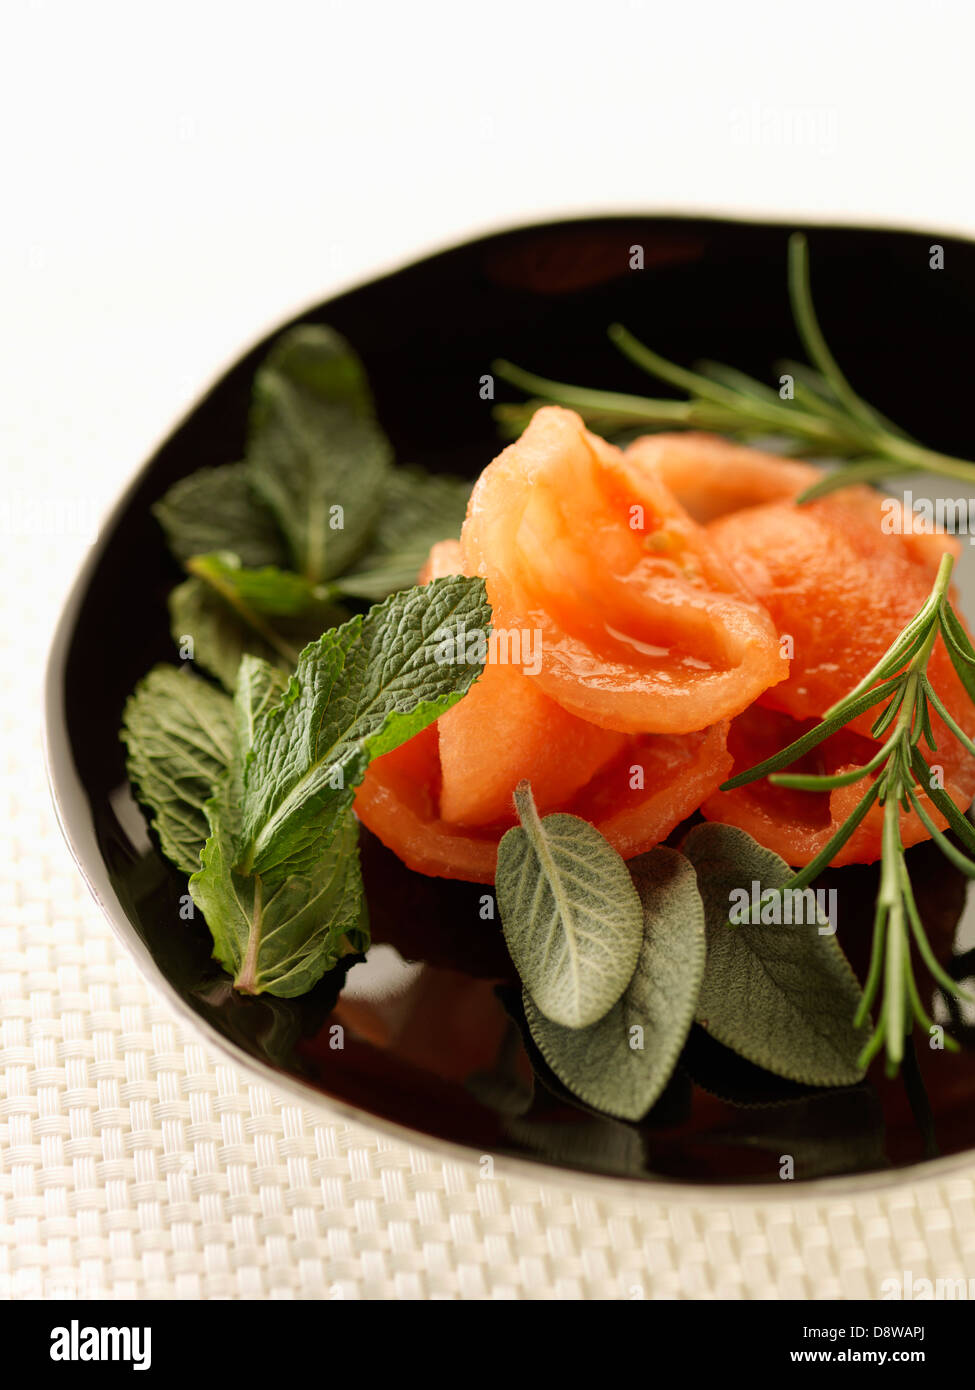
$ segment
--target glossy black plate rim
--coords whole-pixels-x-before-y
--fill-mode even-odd
[[[495,236],[636,217],[664,222],[674,220],[763,228],[801,223],[825,229],[928,233],[930,229],[900,224],[822,221],[807,217],[755,216],[690,211],[625,209],[487,227],[459,242],[448,242],[339,289],[273,327],[231,357],[166,430],[103,519],[97,536],[69,589],[52,638],[43,679],[42,710],[42,752],[56,819],[71,855],[91,895],[119,940],[153,988],[167,1000],[192,1032],[254,1078],[283,1091],[324,1118],[345,1120],[447,1161],[470,1163],[482,1155],[476,1148],[416,1130],[331,1095],[249,1053],[203,1019],[177,991],[130,922],[112,886],[99,846],[85,790],[75,767],[67,731],[65,680],[67,659],[79,611],[111,537],[155,463],[159,449],[189,420],[230,372],[288,328],[340,296],[367,285],[376,286],[401,271]],[[798,1184],[686,1183],[667,1178],[605,1174],[500,1152],[491,1154],[496,1171],[514,1179],[571,1186],[580,1184],[650,1201],[662,1199],[712,1206],[722,1203],[755,1205],[825,1199],[940,1179],[975,1165],[975,1148],[886,1170],[813,1178]],[[951,229],[948,236],[975,244],[975,238]]]

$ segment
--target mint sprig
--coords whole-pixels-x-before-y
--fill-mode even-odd
[[[277,871],[281,864],[303,862],[314,846],[320,819],[349,804],[370,760],[394,749],[427,726],[461,698],[481,670],[480,664],[468,662],[460,633],[489,630],[490,612],[483,580],[451,577],[399,593],[336,629],[330,630],[303,652],[283,700],[259,724],[245,770],[236,863],[244,873]]]
[[[287,692],[280,673],[263,661],[247,655],[242,662],[234,704],[235,752],[206,806],[209,834],[201,855],[201,866],[190,880],[190,892],[203,913],[214,942],[214,956],[234,979],[235,988],[246,994],[268,992],[284,998],[303,994],[346,953],[364,950],[368,944],[358,852],[358,827],[350,809],[340,810],[321,829],[313,856],[302,866],[284,865],[278,874],[264,876],[237,872],[234,866],[234,848],[238,834],[245,768],[265,720]]]
[[[305,649],[287,683],[273,667],[249,656],[242,663],[235,702],[236,737],[234,756],[207,806],[210,834],[189,887],[213,934],[216,954],[241,991],[289,996],[304,992],[347,951],[363,950],[368,943],[357,848],[358,830],[352,811],[354,791],[371,761],[418,733],[461,697],[480,673],[480,664],[467,661],[463,633],[489,627],[490,611],[482,579],[448,578],[392,596],[388,601],[328,632]],[[451,646],[458,659],[442,659]]]
[[[171,552],[184,565],[194,556],[220,550],[236,553],[241,564],[249,567],[286,566],[291,561],[287,544],[271,512],[260,500],[250,483],[248,463],[240,462],[200,469],[175,483],[153,507],[153,512],[163,529]]]
[[[295,570],[311,584],[322,583],[345,570],[364,548],[381,512],[392,460],[392,449],[376,418],[374,402],[361,361],[341,335],[323,327],[305,325],[294,328],[277,340],[256,375],[246,454],[249,483],[275,518],[288,544]]]
[[[364,950],[369,940],[358,855],[358,825],[352,810],[355,789],[372,761],[419,732],[462,697],[481,671],[480,662],[468,659],[470,632],[488,631],[491,616],[483,579],[450,577],[399,593],[307,645],[290,677],[276,665],[246,653],[241,660],[234,701],[189,671],[160,666],[140,683],[126,707],[122,736],[128,745],[130,777],[141,800],[151,807],[164,852],[190,876],[190,891],[213,936],[215,954],[241,991],[291,996],[305,992],[347,952]]]
[[[244,461],[200,470],[174,485],[153,508],[172,551],[190,576],[170,596],[173,638],[181,646],[192,640],[194,660],[233,691],[242,655],[252,653],[290,670],[307,643],[348,617],[343,601],[374,602],[413,585],[433,543],[459,534],[470,493],[468,481],[411,467],[391,467],[392,449],[380,427],[362,364],[347,342],[331,329],[306,324],[281,336],[257,373]]]
[[[267,575],[269,570],[236,570],[225,562],[232,558],[225,553],[196,557],[188,562],[195,571],[169,594],[170,626],[173,640],[184,657],[190,657],[203,670],[216,677],[231,694],[234,690],[241,661],[245,654],[254,654],[286,671],[294,667],[303,648],[328,628],[348,615],[334,604],[316,600],[292,616],[266,614],[236,587],[237,575]]]

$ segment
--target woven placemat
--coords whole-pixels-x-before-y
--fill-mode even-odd
[[[792,1199],[724,1198],[690,1191],[677,1199],[627,1184],[549,1173],[485,1176],[476,1161],[449,1161],[420,1143],[409,1147],[338,1117],[311,1095],[305,1105],[228,1061],[145,983],[89,897],[56,827],[43,770],[39,729],[41,673],[50,632],[85,543],[73,521],[13,511],[8,514],[0,548],[0,736],[2,743],[0,882],[0,1297],[94,1298],[830,1298],[879,1296],[883,1279],[975,1277],[975,1165],[941,1176],[828,1199],[819,1190]]]

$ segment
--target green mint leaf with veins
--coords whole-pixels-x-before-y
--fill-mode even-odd
[[[704,910],[693,866],[675,850],[659,847],[629,862],[628,866],[641,901],[643,913],[643,941],[632,978],[620,998],[602,1018],[585,1028],[569,1028],[546,1019],[526,989],[524,996],[526,1019],[533,1039],[556,1076],[587,1105],[618,1118],[637,1121],[649,1111],[670,1080],[692,1024],[705,966]]]
[[[288,565],[288,547],[271,511],[259,498],[248,480],[249,468],[244,462],[212,468],[203,468],[174,484],[152,509],[163,528],[171,551],[184,564],[195,556],[217,551],[230,551],[236,554],[243,565],[254,567]]]
[[[320,839],[315,860],[307,872],[288,874],[271,884],[262,874],[244,875],[233,869],[234,811],[226,796],[219,794],[211,806],[211,835],[202,854],[202,869],[189,880],[192,896],[202,911],[214,941],[214,955],[242,993],[295,997],[304,994],[347,953],[365,951],[368,947],[358,855],[358,824],[350,811],[337,817],[328,836]]]
[[[233,978],[235,987],[246,993],[268,992],[284,998],[303,994],[346,953],[366,950],[368,938],[358,857],[358,825],[350,810],[342,811],[321,829],[314,857],[297,873],[286,867],[271,875],[237,873],[233,866],[233,846],[239,827],[242,781],[255,738],[268,714],[287,690],[282,673],[257,658],[247,656],[242,661],[234,704],[236,753],[207,808],[210,830],[199,871],[190,879],[191,894],[204,915],[214,942],[214,955]]]
[[[299,587],[308,595],[306,581],[282,571],[267,568],[256,571],[239,568],[233,555],[220,554],[195,557],[188,562],[193,573],[169,595],[171,633],[178,647],[233,692],[243,655],[250,653],[286,670],[294,667],[303,648],[346,615],[341,609],[313,595],[301,610],[288,616],[283,611],[296,602]],[[277,607],[278,613],[266,611]]]
[[[521,782],[515,792],[515,806],[522,824],[507,831],[499,844],[496,889],[506,942],[523,984],[544,1017],[568,1029],[583,1029],[603,1018],[620,998],[633,976],[644,935],[643,910],[624,860],[589,822],[562,812],[539,817],[527,782]]]
[[[458,537],[465,518],[471,487],[468,481],[450,476],[428,474],[420,469],[401,467],[392,470],[386,489],[385,503],[368,550],[333,585],[336,593],[373,601],[414,584],[433,544],[444,539]]]
[[[304,650],[282,701],[259,722],[244,773],[235,864],[242,873],[275,874],[285,866],[302,869],[314,861],[323,824],[351,805],[355,786],[361,781],[371,759],[392,750],[423,729],[459,700],[479,674],[491,615],[483,579],[449,577],[393,595],[370,612],[328,632]]]
[[[233,705],[235,725],[236,747],[241,753],[235,764],[236,783],[233,790],[237,796],[241,794],[244,767],[255,740],[259,724],[266,714],[278,704],[288,689],[288,676],[273,665],[252,655],[245,655],[241,662]]]
[[[231,761],[234,747],[233,707],[230,698],[188,670],[162,665],[153,668],[139,683],[124,708],[121,737],[127,747],[127,772],[139,800],[152,809],[151,820],[166,856],[182,870],[191,874],[200,866],[200,852],[210,832],[204,807]]]
[[[251,568],[243,566],[238,556],[229,552],[215,552],[210,554],[193,557],[186,565],[190,573],[204,579],[232,606],[250,620],[254,617],[295,617],[307,613],[323,603],[324,595],[320,589],[296,573],[274,566]]]
[[[272,666],[246,655],[241,662],[235,699],[236,753],[207,810],[211,832],[190,889],[213,935],[216,956],[242,992],[267,992],[288,997],[305,992],[348,951],[364,950],[368,940],[358,857],[358,826],[352,811],[353,790],[372,758],[393,749],[429,723],[464,694],[481,667],[469,658],[468,636],[487,632],[490,615],[483,580],[445,579],[395,595],[363,617],[326,633],[302,653],[295,673],[288,681]]]
[[[292,567],[313,584],[342,573],[364,551],[382,510],[391,462],[391,448],[375,417],[373,400],[361,362],[342,337],[328,328],[307,325],[293,329],[277,341],[256,376],[246,452],[249,482],[274,516],[289,545]]]

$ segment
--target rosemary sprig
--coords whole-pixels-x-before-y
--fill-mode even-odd
[[[883,808],[881,867],[868,975],[855,1023],[863,1027],[883,987],[877,1022],[860,1056],[864,1067],[884,1047],[888,1075],[897,1073],[904,1055],[905,1038],[917,1023],[929,1030],[934,1026],[920,999],[911,959],[911,941],[934,980],[951,995],[971,1001],[937,962],[921,922],[904,857],[899,811],[913,809],[949,861],[969,878],[975,878],[975,828],[935,778],[921,748],[937,752],[929,713],[933,707],[953,736],[975,757],[975,743],[950,715],[928,679],[927,666],[936,639],[941,634],[953,664],[971,696],[975,691],[975,651],[947,596],[954,558],[945,552],[930,596],[875,666],[852,691],[828,710],[820,724],[772,757],[726,781],[721,790],[732,790],[767,776],[772,783],[804,791],[826,791],[870,779],[858,804],[816,857],[789,880],[786,889],[803,889],[831,862],[875,803]],[[781,771],[871,707],[884,706],[870,730],[881,746],[867,764],[851,772],[829,775],[786,773]],[[936,825],[920,796],[924,791],[964,847],[959,849]],[[957,1051],[957,1042],[946,1036],[945,1046]]]
[[[782,363],[781,368],[793,377],[793,399],[782,399],[775,389],[733,368],[713,363],[702,363],[696,371],[674,364],[644,345],[619,323],[608,328],[610,339],[627,358],[655,378],[686,394],[686,400],[670,400],[588,389],[546,379],[502,359],[493,362],[493,373],[531,395],[528,403],[496,406],[494,414],[507,434],[518,435],[540,404],[559,404],[576,409],[591,426],[605,432],[630,428],[701,429],[744,439],[776,437],[786,442],[778,447],[809,456],[846,460],[799,496],[803,502],[854,482],[876,482],[894,473],[923,472],[975,483],[975,463],[925,448],[861,399],[850,385],[826,343],[812,303],[807,237],[797,232],[790,237],[788,249],[788,285],[793,317],[810,364]]]

